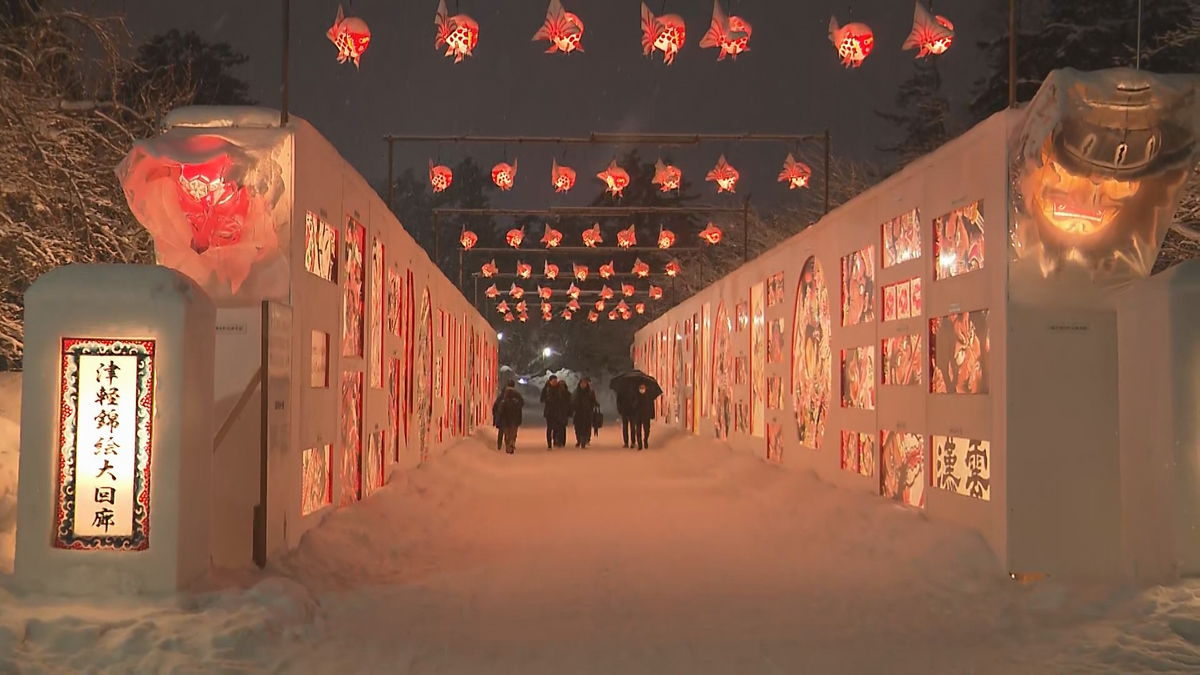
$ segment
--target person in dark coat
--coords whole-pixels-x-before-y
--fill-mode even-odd
[[[590,385],[590,378],[582,378],[574,393],[572,399],[572,413],[574,422],[576,441],[575,447],[587,448],[590,442],[593,429],[593,421],[598,408],[598,401],[594,390]]]
[[[544,416],[546,420],[546,436],[548,449],[555,447],[565,447],[567,422],[571,414],[571,394],[565,383],[560,381],[556,376],[551,375],[541,394],[540,400],[544,405]]]
[[[635,417],[636,391],[631,387],[626,387],[617,394],[617,405],[618,413],[621,418],[622,426],[622,430],[623,448],[627,448],[632,447],[631,437],[635,434]]]
[[[635,428],[635,438],[637,450],[641,450],[649,447],[649,439],[650,425],[655,415],[655,398],[648,393],[645,383],[639,385],[633,403],[633,416]]]
[[[507,454],[514,454],[517,434],[519,428],[523,420],[524,399],[516,389],[516,382],[510,379],[507,383],[506,387],[497,398],[493,406],[493,420],[498,430],[497,443],[497,450],[501,449],[502,443]]]

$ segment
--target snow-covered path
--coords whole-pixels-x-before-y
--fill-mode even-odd
[[[1200,605],[1193,584],[1135,594],[1089,594],[1048,583],[1024,587],[1006,579],[976,535],[874,497],[832,488],[805,474],[776,467],[707,439],[668,437],[656,430],[651,451],[621,450],[617,429],[607,429],[593,448],[545,451],[542,431],[524,428],[516,456],[498,454],[483,441],[466,441],[419,469],[398,473],[387,487],[365,502],[332,514],[295,550],[266,574],[227,575],[212,592],[157,603],[123,598],[85,604],[0,594],[0,673],[315,673],[726,674],[831,673],[946,674],[1127,672],[1186,673],[1200,671]]]

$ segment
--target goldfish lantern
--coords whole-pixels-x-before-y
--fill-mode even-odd
[[[543,299],[549,299],[552,295],[552,288],[544,287],[539,284],[537,288],[539,297]]]
[[[542,314],[542,317],[543,321],[547,322],[552,321],[553,316],[551,312],[546,312]]]
[[[508,191],[512,189],[517,171],[517,160],[515,159],[511,165],[505,162],[498,163],[492,168],[491,175],[494,184],[503,191]]]
[[[919,50],[916,58],[921,58],[931,55],[940,55],[946,52],[952,44],[954,36],[954,28],[952,23],[944,17],[939,15],[934,15],[918,0],[915,4],[915,10],[912,30],[902,47],[903,51],[915,48]]]
[[[631,316],[632,316],[630,311],[626,310],[626,311],[618,313],[621,319],[626,321],[630,320]]]
[[[684,21],[680,16],[673,14],[668,14],[656,17],[643,1],[641,9],[642,43],[644,56],[649,56],[656,50],[663,52],[663,60],[666,65],[672,64],[675,57],[686,40],[686,29]]]
[[[618,303],[616,307],[617,311],[623,314],[629,312],[629,308],[625,301],[621,299]]]
[[[597,223],[590,228],[582,233],[582,239],[585,246],[593,249],[598,243],[602,243],[602,238],[600,230],[600,225]]]
[[[740,176],[739,172],[727,162],[725,156],[721,155],[716,166],[706,174],[706,181],[716,183],[718,188],[718,194],[722,192],[734,193],[737,182]]]
[[[617,313],[615,309],[614,310],[610,310],[608,313],[608,317],[609,321],[616,320],[617,316]]]
[[[589,270],[587,266],[577,265],[579,264],[573,264],[574,274],[575,278],[580,281],[586,281],[589,274]]]
[[[487,288],[485,292],[486,297],[491,298],[498,297],[499,293],[497,286],[493,284]]]
[[[541,242],[548,248],[555,248],[561,243],[563,236],[561,232],[552,228],[546,223],[544,236],[542,237]]]
[[[599,316],[597,312],[593,311],[589,311],[588,316],[588,320],[593,323],[597,322]]]
[[[529,279],[532,273],[532,269],[530,265],[526,263],[518,262],[517,265],[517,273],[520,278],[525,279]]]
[[[467,56],[472,56],[473,49],[477,46],[480,32],[478,23],[465,14],[449,15],[445,0],[439,0],[439,6],[435,19],[436,32],[435,49],[446,47],[445,57],[455,57],[455,63],[459,63]]]
[[[606,264],[602,264],[599,269],[599,276],[603,279],[607,279],[611,278],[614,274],[614,263],[610,261],[610,263]]]
[[[568,321],[572,320],[573,316],[573,312],[569,309],[564,309],[561,314],[562,318]]]
[[[649,276],[650,272],[650,268],[648,264],[640,260],[640,258],[635,261],[632,270],[633,274],[639,278],[645,278]]]
[[[432,159],[429,162],[429,180],[434,192],[439,193],[447,189],[451,184],[453,180],[453,172],[449,167],[442,165],[435,165]]]
[[[504,317],[504,321],[507,322],[513,322],[515,318],[513,314],[509,312],[510,313],[505,313]]]
[[[606,169],[596,175],[606,186],[606,192],[619,197],[623,195],[623,190],[629,185],[630,179],[628,172],[622,168],[618,166],[614,159]]]
[[[699,236],[702,240],[711,245],[716,245],[721,241],[722,235],[722,231],[710,222],[705,229],[700,232]]]
[[[653,300],[658,300],[662,299],[663,295],[663,290],[660,286],[650,285],[648,293],[649,298]]]
[[[619,247],[627,249],[636,245],[636,225],[632,225],[628,228],[617,233],[618,245]]]
[[[481,268],[481,274],[486,278],[490,278],[499,272],[494,259],[485,264]]]
[[[674,233],[660,227],[660,232],[658,236],[658,247],[665,250],[671,247],[675,242],[676,237]]]
[[[778,177],[778,182],[789,182],[789,189],[794,189],[808,187],[812,171],[806,164],[796,161],[793,155],[789,153],[786,159],[782,170]]]
[[[559,165],[555,159],[552,164],[552,182],[557,192],[567,192],[571,190],[576,181],[576,171],[569,167]]]
[[[520,287],[513,283],[510,288],[509,293],[510,296],[516,299],[522,298],[524,294],[524,290]]]
[[[632,297],[635,293],[635,287],[631,284],[622,284],[622,295],[626,297]]]
[[[560,0],[551,0],[544,24],[534,35],[533,41],[547,40],[550,44],[545,53],[553,53],[557,51],[565,54],[574,51],[583,52],[580,42],[584,31],[583,23],[576,14],[564,10]]]
[[[527,312],[522,311],[518,316],[519,321],[523,323],[527,322],[528,320],[528,316]]]
[[[580,295],[581,291],[573,282],[567,292],[568,297],[572,299],[577,299]]]
[[[552,308],[550,303],[544,301],[540,304],[540,308],[543,313],[547,313],[551,312]]]
[[[557,278],[559,271],[559,267],[555,264],[548,262],[544,262],[544,277],[549,280],[553,280]]]
[[[645,313],[645,303],[641,302],[636,303],[634,308],[637,314],[641,315]]]
[[[612,299],[614,297],[614,293],[612,289],[605,284],[600,291],[600,298],[606,300]]]
[[[336,18],[334,24],[328,31],[327,36],[337,49],[337,57],[338,63],[344,63],[348,60],[352,61],[357,68],[360,64],[360,58],[370,44],[371,34],[366,22],[356,17],[344,17],[343,7],[339,4]]]
[[[660,186],[660,192],[668,192],[680,189],[682,177],[681,170],[674,166],[665,164],[660,159],[656,161],[655,172],[652,183]]]
[[[853,67],[858,68],[873,49],[875,39],[872,30],[864,23],[854,22],[840,28],[836,17],[831,16],[829,27],[829,37],[841,58],[841,63],[848,68]]]
[[[572,310],[575,311],[579,310],[579,304],[577,298],[572,297],[569,301],[567,307]]]
[[[524,227],[517,229],[519,228],[510,229],[506,234],[506,241],[512,248],[519,248],[521,245],[525,236]]]
[[[603,311],[605,308],[605,301],[602,299],[596,301],[594,305],[597,311]]]
[[[702,38],[699,45],[702,48],[718,48],[718,62],[728,56],[736,60],[737,56],[749,50],[748,43],[752,33],[752,26],[742,18],[737,16],[728,16],[721,8],[718,0],[714,0],[714,9],[710,29]]]
[[[460,236],[460,242],[464,250],[469,250],[474,247],[478,240],[478,236],[474,232],[464,229]]]
[[[678,262],[674,261],[666,263],[665,270],[667,275],[671,277],[675,277],[681,272],[681,268]]]
[[[525,301],[521,300],[515,305],[514,309],[519,313],[525,313],[527,310],[527,305]]]
[[[502,314],[510,311],[509,304],[508,306],[507,301],[502,300],[497,306],[497,311]]]

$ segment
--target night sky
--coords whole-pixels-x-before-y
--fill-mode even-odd
[[[544,19],[548,0],[460,0],[460,10],[481,23],[481,39],[474,56],[457,65],[434,49],[436,0],[359,0],[344,3],[347,13],[367,20],[373,35],[360,69],[336,63],[334,47],[324,35],[337,14],[337,0],[292,0],[291,111],[315,125],[369,181],[382,184],[387,172],[384,134],[584,135],[590,132],[701,132],[818,133],[830,128],[836,154],[880,160],[876,147],[894,140],[894,129],[872,112],[892,109],[897,86],[911,73],[914,52],[899,49],[911,28],[913,5],[910,0],[859,0],[850,4],[825,0],[734,0],[730,10],[753,25],[750,53],[716,63],[716,51],[697,47],[712,14],[712,0],[667,0],[666,11],[682,15],[688,27],[687,43],[672,67],[641,56],[638,0],[565,0],[564,5],[584,20],[583,54],[544,54],[547,43],[530,40]],[[75,7],[101,13],[125,12],[135,42],[171,28],[196,31],[207,40],[228,42],[251,59],[239,75],[251,84],[251,96],[265,106],[279,107],[282,13],[280,0],[74,0]],[[492,200],[495,206],[540,207],[549,196],[550,158],[556,156],[579,171],[581,187],[613,157],[613,148],[563,149],[431,145],[397,147],[397,171],[406,166],[425,168],[430,157],[450,165],[470,153],[486,168],[503,159],[521,158],[517,190]],[[787,192],[773,180],[790,148],[716,145],[671,153],[688,177],[698,184],[722,152],[743,173],[739,193],[776,198]],[[969,100],[971,83],[980,75],[981,0],[941,0],[934,8],[956,23],[956,42],[941,62],[948,96],[959,115]],[[842,68],[827,35],[831,12],[843,23],[862,20],[874,29],[877,42],[873,53],[858,71]],[[814,145],[806,156],[815,167],[821,152]],[[653,1],[650,8],[660,14],[662,0]]]

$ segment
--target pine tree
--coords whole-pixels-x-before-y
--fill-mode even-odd
[[[900,129],[903,135],[900,141],[894,145],[878,148],[895,156],[898,169],[915,159],[935,150],[953,137],[949,101],[942,91],[942,80],[938,67],[938,56],[933,56],[925,60],[917,60],[914,64],[915,72],[900,85],[895,101],[898,112],[875,112],[879,117],[890,122]]]

